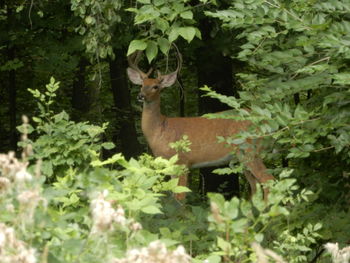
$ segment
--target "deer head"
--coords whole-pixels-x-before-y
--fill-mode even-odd
[[[141,85],[141,89],[138,95],[138,100],[146,103],[150,103],[160,97],[160,92],[163,88],[171,86],[175,83],[180,67],[181,63],[181,54],[178,52],[177,57],[178,63],[177,68],[174,72],[164,75],[162,75],[158,70],[158,74],[157,78],[151,78],[148,76],[152,73],[152,68],[146,73],[139,69],[138,64],[141,54],[140,50],[128,57],[129,66],[127,69],[127,73],[129,78],[131,82],[137,85]]]

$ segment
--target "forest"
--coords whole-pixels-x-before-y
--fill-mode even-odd
[[[0,0],[0,263],[77,263],[81,262],[140,263],[210,263],[229,262],[350,263],[350,0],[46,0]],[[176,72],[174,84],[161,89],[161,112],[166,116],[183,118],[201,116],[205,119],[249,123],[249,127],[225,136],[217,136],[217,143],[235,147],[229,164],[216,167],[189,169],[179,161],[183,156],[200,154],[191,150],[192,141],[186,134],[165,146],[173,149],[175,155],[165,158],[154,156],[141,127],[141,115],[147,101],[139,102],[140,85],[129,79],[127,72],[131,57],[139,53],[139,67],[145,72],[152,68],[149,78],[162,81],[157,72],[163,76]],[[252,150],[257,153],[275,180],[263,181],[254,194],[245,176],[250,169],[249,162],[239,156]],[[221,126],[208,125],[203,130],[193,122],[190,130],[204,136],[208,130],[225,129],[223,121]],[[189,173],[188,185],[178,183],[183,173]],[[175,197],[185,193],[187,198],[179,200]],[[207,138],[200,138],[202,144],[207,143]]]

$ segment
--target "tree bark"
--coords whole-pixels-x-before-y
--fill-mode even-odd
[[[17,96],[16,75],[16,71],[13,69],[11,69],[8,74],[8,89],[9,107],[8,111],[9,115],[9,122],[10,132],[9,130],[10,149],[16,152],[17,150],[18,134],[16,128],[17,124],[16,120],[17,112],[16,98]],[[16,49],[15,45],[9,42],[7,46],[8,60],[10,61],[16,59]],[[14,18],[13,16],[13,12],[12,8],[8,6],[7,10],[8,28],[9,30],[13,25]]]
[[[114,102],[116,110],[116,117],[118,122],[117,127],[117,131],[115,140],[118,146],[119,143],[121,152],[128,158],[137,156],[142,152],[142,148],[137,138],[137,132],[135,126],[135,120],[134,113],[131,106],[131,102],[130,93],[128,85],[128,81],[126,76],[126,72],[127,64],[124,50],[120,49],[115,50],[116,59],[109,61],[111,85]]]
[[[17,123],[16,121],[17,111],[16,99],[17,95],[16,77],[16,73],[14,69],[9,71],[8,79],[8,83],[9,105],[9,112],[10,134],[10,149],[16,152],[17,150],[18,134],[16,129]],[[9,60],[13,60],[15,57],[15,47],[9,47],[8,52],[8,54]]]
[[[76,121],[82,121],[90,109],[90,101],[88,88],[87,88],[85,79],[86,71],[86,66],[88,65],[88,61],[84,58],[82,57],[79,62],[79,64],[77,70],[75,74],[75,78],[73,84],[72,97],[71,102],[73,110],[72,118]]]

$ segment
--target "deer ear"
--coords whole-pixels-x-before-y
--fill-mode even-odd
[[[143,79],[140,73],[137,71],[129,67],[127,69],[127,73],[129,78],[132,83],[138,85],[142,85],[143,83]]]
[[[161,76],[160,79],[160,85],[162,88],[171,86],[175,83],[177,76],[177,71],[174,72],[166,75]]]

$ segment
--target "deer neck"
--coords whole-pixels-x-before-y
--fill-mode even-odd
[[[155,100],[148,102],[145,101],[143,104],[142,119],[142,123],[141,123],[143,134],[144,132],[145,137],[149,140],[154,136],[161,127],[166,117],[161,114],[160,107],[160,98],[155,99]]]

